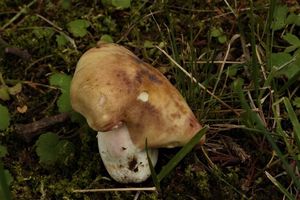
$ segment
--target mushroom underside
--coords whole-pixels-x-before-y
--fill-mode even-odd
[[[103,162],[110,176],[115,180],[121,183],[128,183],[133,182],[137,183],[145,181],[151,174],[148,161],[146,152],[144,149],[140,149],[134,145],[130,137],[128,129],[124,123],[123,125],[112,130],[107,132],[98,132],[97,138],[99,151]],[[158,149],[148,149],[149,156],[154,167],[158,157]]]

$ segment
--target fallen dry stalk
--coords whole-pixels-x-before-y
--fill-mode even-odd
[[[27,142],[31,142],[33,138],[41,134],[41,130],[45,129],[56,124],[61,123],[69,119],[69,115],[66,113],[62,113],[52,116],[46,117],[40,120],[32,122],[28,124],[16,124],[14,128],[15,128],[16,133],[20,136]]]
[[[194,77],[189,73],[181,66],[169,55],[162,49],[158,46],[155,47],[160,50],[165,56],[181,70],[186,75],[195,83],[202,89],[214,98],[224,106],[231,110],[234,113],[238,116],[240,116],[240,113],[236,112],[233,108],[223,101],[220,98],[215,95],[210,91],[202,84],[198,82],[196,78]]]
[[[83,193],[100,192],[123,192],[140,191],[150,191],[157,192],[157,191],[156,187],[144,187],[140,188],[111,188],[95,189],[74,189],[73,192],[76,193]]]

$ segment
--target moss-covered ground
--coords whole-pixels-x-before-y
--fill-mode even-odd
[[[234,87],[237,79],[242,78],[244,82],[243,90],[250,105],[254,105],[260,96],[269,104],[251,108],[261,115],[267,129],[272,133],[276,132],[272,107],[275,100],[286,95],[293,101],[299,94],[299,81],[292,81],[283,74],[271,81],[276,87],[275,91],[268,90],[263,96],[256,95],[257,82],[260,86],[258,91],[262,91],[264,78],[271,70],[264,68],[267,64],[270,39],[275,45],[272,51],[281,52],[287,44],[282,38],[285,30],[299,36],[299,26],[286,24],[287,28],[273,33],[273,37],[268,37],[266,26],[270,9],[271,1],[254,1],[251,8],[251,1],[195,0],[159,0],[131,1],[129,8],[119,8],[106,2],[111,1],[89,0],[85,1],[75,0],[0,0],[0,70],[3,80],[0,84],[10,87],[20,83],[22,87],[18,92],[9,94],[9,99],[0,99],[0,104],[8,108],[11,117],[9,128],[0,132],[0,145],[7,147],[7,155],[2,158],[4,168],[8,170],[13,179],[10,185],[12,199],[142,199],[282,199],[284,194],[266,177],[265,170],[278,179],[291,194],[300,197],[271,145],[263,134],[255,130],[244,117],[244,108]],[[183,95],[201,123],[210,125],[205,145],[192,150],[168,176],[161,181],[161,192],[117,192],[73,193],[74,189],[135,187],[152,187],[153,183],[150,177],[146,182],[138,184],[121,184],[111,180],[104,167],[97,149],[96,133],[87,128],[86,124],[68,119],[37,131],[28,142],[16,127],[60,114],[57,103],[62,91],[49,83],[50,75],[57,73],[62,73],[72,76],[79,58],[88,49],[96,45],[100,40],[112,41],[125,46],[131,50],[141,59],[159,69]],[[62,139],[72,143],[73,147],[70,154],[58,162],[46,165],[41,163],[36,151],[36,142],[40,134],[52,131]],[[190,73],[205,87],[221,99],[222,103],[192,81],[171,61],[156,46],[161,48]],[[299,160],[292,159],[291,152],[299,156],[299,149],[291,145],[289,151],[285,140],[279,139],[276,143],[293,168]],[[177,149],[161,149],[156,169],[157,173],[177,153]],[[292,135],[293,126],[285,111],[280,112],[282,127],[288,135]],[[299,13],[299,2],[291,0],[276,3],[276,5],[287,5],[288,12]],[[260,66],[256,75],[252,64],[254,53]],[[284,92],[276,93],[288,81],[290,81]],[[254,38],[257,44],[256,49],[251,47]],[[299,107],[295,106],[295,111],[299,120]],[[294,167],[294,173],[299,178],[298,168]],[[290,142],[294,138],[286,137]]]

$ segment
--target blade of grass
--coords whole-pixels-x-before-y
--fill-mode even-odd
[[[7,184],[7,181],[4,173],[4,169],[2,161],[0,161],[0,193],[1,199],[6,200],[11,200],[11,198],[9,188]],[[2,191],[2,195],[1,193]]]
[[[229,9],[236,18],[238,18],[238,16],[234,10],[228,2],[229,1],[225,0],[224,1]]]
[[[220,67],[217,77],[212,93],[215,94],[218,85],[221,80],[221,77],[223,73],[225,65],[229,55],[231,48],[232,44],[241,36],[238,34],[234,34],[236,35],[233,35],[228,44],[223,61]],[[223,84],[225,85],[226,84],[222,83]],[[221,97],[221,92],[220,95]]]
[[[160,183],[158,179],[158,177],[153,166],[153,164],[151,160],[149,155],[148,148],[147,140],[146,138],[145,145],[145,151],[146,149],[147,158],[149,165],[150,170],[152,179],[155,186],[158,191],[160,191]]]
[[[167,14],[167,17],[169,25],[169,29],[168,33],[170,44],[171,42],[172,54],[173,56],[177,63],[178,62],[180,61],[179,52],[178,52],[175,33],[173,21],[173,18],[170,13],[168,16]]]
[[[299,80],[300,72],[299,70],[299,72],[295,74],[292,78],[288,79],[288,81],[282,86],[280,88],[279,93],[278,91],[279,94],[282,93],[287,89],[293,84],[297,81]]]
[[[285,157],[284,156],[282,152],[277,145],[275,139],[270,132],[266,129],[258,115],[251,110],[250,107],[247,102],[242,90],[242,83],[236,83],[236,80],[235,82],[235,86],[234,88],[238,94],[243,108],[248,113],[247,118],[250,118],[252,125],[253,126],[259,130],[263,132],[263,133],[281,161],[287,173],[294,182],[297,188],[300,189],[300,181],[298,177],[295,174],[289,163]]]
[[[272,25],[274,14],[276,7],[276,0],[270,0],[270,4],[268,12],[268,19],[266,25],[265,32],[266,30],[266,35],[267,39],[266,44],[265,50],[266,48],[266,56],[267,58],[271,58],[273,43],[273,39],[274,31],[272,29]],[[267,66],[270,71],[272,68],[272,64],[271,59],[267,59]]]
[[[265,92],[269,88],[276,88],[273,79],[276,72],[276,70],[274,70],[271,57],[272,53],[273,44],[274,30],[272,30],[272,25],[274,17],[274,12],[275,12],[277,0],[269,0],[270,3],[268,11],[268,16],[265,27],[264,26],[264,31],[263,35],[265,35],[266,33],[266,45],[264,45],[266,57],[270,59],[266,59],[266,70],[270,72],[268,77],[264,84],[264,86],[260,91],[258,98],[258,100],[261,100]],[[265,36],[262,36],[262,37],[263,38]]]
[[[298,146],[298,150],[300,151],[300,124],[296,114],[288,98],[284,97],[283,100],[285,107],[288,113],[289,119],[291,120],[294,130],[294,135],[296,142]]]
[[[264,92],[268,90],[267,89],[271,88],[272,84],[273,81],[276,73],[276,69],[274,68],[272,68],[269,72],[269,73],[266,79],[262,88],[258,97],[258,99],[262,99],[264,94],[266,93]]]
[[[253,2],[254,1],[250,0],[250,12],[251,36],[251,45],[252,57],[252,61],[251,66],[252,64],[251,71],[252,77],[257,77],[253,79],[254,83],[255,97],[259,97],[258,96],[259,92],[259,66],[258,64],[256,55],[258,55],[254,52],[256,52],[256,46],[255,31],[254,33],[255,28],[255,24],[253,8]],[[260,102],[258,98],[257,98],[257,102],[256,102],[259,106],[260,108]]]
[[[280,107],[279,105],[282,101],[282,99],[273,103],[272,108],[273,114],[274,112],[274,120],[276,123],[276,132],[281,136],[285,143],[287,150],[288,154],[293,155],[293,146],[290,142],[289,136],[287,134],[283,129],[281,123],[280,111]]]
[[[169,174],[177,165],[192,149],[200,140],[204,135],[208,129],[208,126],[204,126],[187,144],[183,147],[181,149],[168,163],[164,166],[160,172],[157,177],[159,182]]]
[[[198,80],[194,77],[181,66],[169,55],[162,49],[158,46],[155,47],[160,50],[165,56],[187,76],[194,82],[203,90],[210,95],[224,106],[231,110],[234,113],[238,116],[241,114],[237,112],[237,111],[230,106],[219,98],[219,97],[215,95],[204,86],[204,85],[197,81]]]
[[[276,178],[275,178],[270,174],[266,171],[265,172],[265,173],[267,177],[281,192],[290,200],[295,200],[296,198],[285,189],[280,183],[280,182],[277,181]]]
[[[269,132],[267,131],[263,131],[266,133],[264,134],[271,145],[272,147],[275,151],[277,155],[280,159],[283,164],[284,167],[287,173],[295,183],[296,186],[299,190],[300,188],[300,181],[298,177],[295,174],[293,170],[289,164],[287,160],[277,145],[276,146],[275,139],[272,137],[271,137]]]
[[[176,31],[174,30],[174,26],[173,17],[170,15],[167,16],[167,17],[169,25],[168,29],[168,35],[171,46],[172,52],[172,56],[177,63],[181,62],[180,61],[180,56],[179,51],[177,45],[178,44],[176,41]],[[178,88],[181,90],[182,90],[184,81],[184,78],[180,72],[177,68],[173,68],[174,72],[176,81],[177,88]],[[184,91],[180,91],[183,92],[185,92]]]

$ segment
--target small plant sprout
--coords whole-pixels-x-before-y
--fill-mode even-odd
[[[194,115],[182,96],[162,74],[158,70],[142,61],[130,51],[123,47],[116,44],[101,43],[95,48],[88,50],[79,60],[71,85],[71,103],[74,110],[80,113],[86,118],[88,123],[91,128],[98,132],[98,144],[101,157],[106,168],[111,177],[117,181],[122,183],[135,182],[141,182],[147,179],[151,174],[145,148],[145,142],[147,138],[148,154],[153,165],[155,165],[157,158],[157,149],[162,147],[169,148],[185,145],[202,127],[198,122]],[[204,142],[203,136],[200,143]]]

